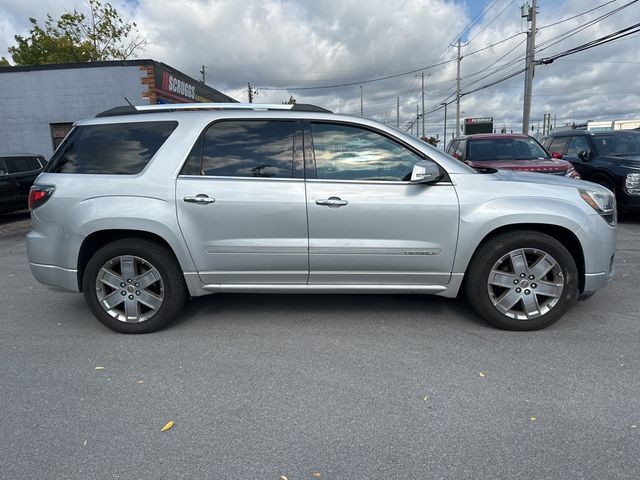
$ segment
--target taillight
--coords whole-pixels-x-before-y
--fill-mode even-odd
[[[51,185],[33,185],[30,190],[29,195],[28,202],[28,206],[29,210],[33,210],[44,204],[51,196],[56,188]]]

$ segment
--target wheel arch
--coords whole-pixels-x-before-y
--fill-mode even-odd
[[[180,263],[177,255],[172,247],[164,238],[157,234],[152,232],[140,230],[116,229],[107,229],[93,232],[84,239],[81,245],[78,256],[77,275],[79,292],[83,290],[83,279],[87,264],[92,256],[102,247],[114,241],[124,239],[135,239],[152,241],[162,245],[171,252],[178,263]]]
[[[480,247],[494,238],[501,234],[518,231],[536,231],[550,236],[558,241],[565,246],[573,258],[578,271],[579,283],[579,292],[582,293],[585,285],[585,261],[583,248],[577,236],[570,230],[562,226],[550,224],[532,223],[521,223],[500,226],[487,233],[476,246],[473,253],[470,258],[467,268],[475,256]]]

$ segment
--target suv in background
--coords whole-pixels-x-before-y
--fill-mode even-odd
[[[521,134],[475,134],[453,139],[446,150],[448,154],[472,167],[480,170],[489,169],[527,171],[560,175],[578,179],[580,178],[570,162],[552,158],[533,137]]]
[[[623,210],[640,209],[640,132],[635,130],[599,131],[572,130],[570,131],[553,133],[543,140],[543,144],[552,154],[556,158],[561,158],[572,162],[582,178],[602,185],[615,193],[619,208]]]
[[[0,154],[0,214],[7,213],[18,210],[26,209],[28,205],[29,190],[36,178],[42,171],[46,163],[42,155],[30,154]]]
[[[116,331],[138,334],[159,329],[176,316],[188,298],[218,292],[372,293],[427,293],[454,298],[463,289],[476,311],[494,326],[514,330],[542,329],[559,319],[579,296],[589,296],[612,279],[616,240],[616,214],[613,194],[602,186],[560,177],[506,172],[480,173],[422,141],[371,119],[339,115],[308,105],[228,104],[123,106],[75,124],[30,192],[33,229],[26,238],[31,271],[40,282],[83,293],[90,309],[99,320]]]

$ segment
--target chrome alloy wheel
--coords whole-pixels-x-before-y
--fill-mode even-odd
[[[130,323],[139,323],[148,320],[155,315],[162,305],[164,298],[164,286],[161,275],[154,266],[142,258],[130,255],[122,255],[114,258],[106,262],[98,272],[95,285],[98,302],[107,313],[119,321]]]
[[[550,255],[542,250],[531,248],[525,248],[512,251],[501,257],[493,266],[490,272],[487,285],[490,299],[496,309],[506,316],[518,320],[526,320],[536,318],[546,314],[557,304],[561,297],[565,284],[565,280],[559,263]]]

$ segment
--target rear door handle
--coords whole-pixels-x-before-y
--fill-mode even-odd
[[[209,197],[208,195],[204,194],[199,194],[195,196],[187,196],[183,198],[183,201],[188,203],[209,204],[213,203],[215,202],[215,198]]]
[[[344,206],[348,204],[348,201],[340,199],[339,197],[330,197],[327,199],[319,199],[315,202],[317,205],[326,206],[333,208]]]

